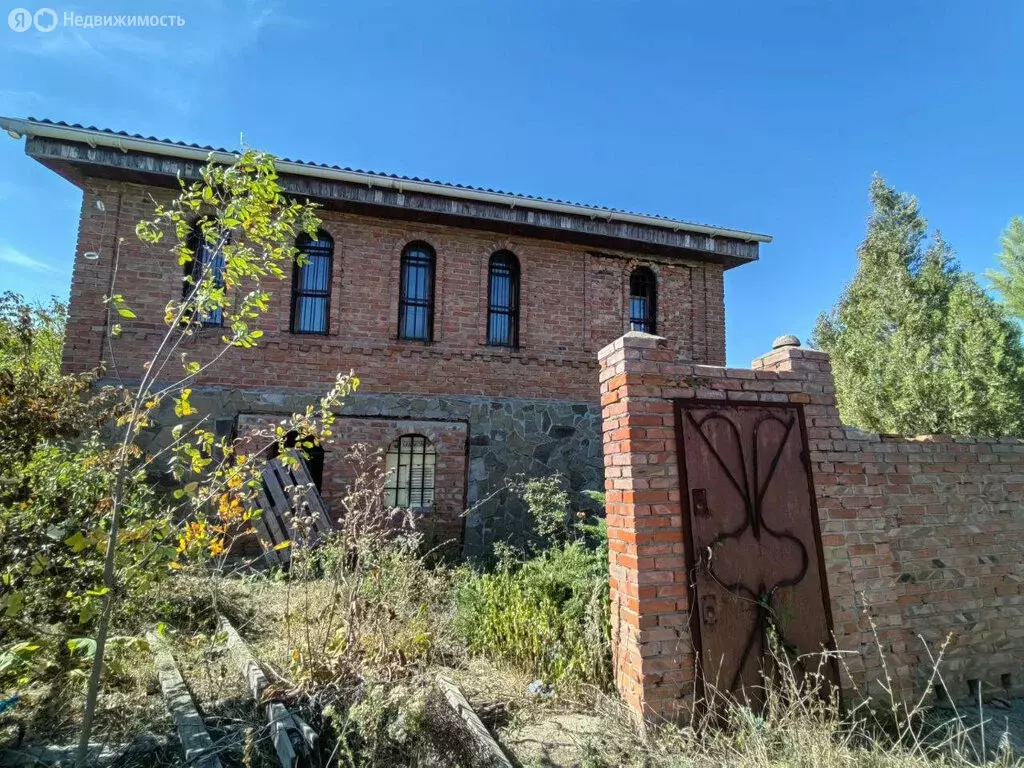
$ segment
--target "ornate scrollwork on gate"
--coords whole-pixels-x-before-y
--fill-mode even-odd
[[[763,414],[753,426],[751,460],[749,464],[740,431],[735,422],[724,413],[713,412],[699,419],[687,410],[686,417],[742,501],[745,511],[742,521],[732,529],[720,533],[704,548],[696,567],[719,587],[738,599],[750,601],[756,606],[756,620],[742,651],[728,690],[733,691],[739,685],[742,673],[759,640],[762,663],[769,647],[768,636],[774,634],[776,641],[785,647],[785,641],[776,609],[773,603],[779,590],[800,583],[808,572],[810,558],[805,544],[788,530],[777,530],[766,520],[764,505],[766,494],[774,478],[785,447],[797,422],[796,414],[791,414],[785,419],[771,413]],[[748,534],[754,537],[758,550],[763,541],[770,538],[788,542],[796,546],[799,557],[771,564],[772,568],[781,572],[768,583],[760,576],[755,584],[741,578],[727,583],[716,571],[715,554],[727,540],[738,540]],[[728,446],[722,445],[723,440],[718,440],[721,453],[705,431],[705,425],[721,421],[726,427]],[[782,426],[781,438],[766,435],[762,443],[761,429],[772,422]],[[737,477],[723,453],[734,450],[741,476]],[[761,462],[770,457],[766,476],[761,480]],[[703,514],[697,516],[706,519],[714,516],[708,513],[706,497]],[[767,457],[762,456],[762,444],[767,451]]]

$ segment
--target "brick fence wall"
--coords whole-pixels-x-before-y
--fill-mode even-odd
[[[883,675],[876,645],[883,647],[895,679],[904,691],[921,690],[931,668],[929,652],[936,654],[947,635],[951,636],[942,670],[949,696],[964,698],[971,680],[980,680],[985,691],[1021,692],[1024,676],[1024,444],[1019,440],[944,436],[905,438],[871,435],[841,425],[829,362],[825,353],[785,346],[754,361],[752,371],[683,363],[663,338],[630,332],[600,352],[615,673],[620,693],[639,711],[651,717],[676,717],[692,702],[694,670],[672,399],[696,398],[729,402],[792,403],[803,408],[837,645],[844,653],[843,686],[863,690]]]

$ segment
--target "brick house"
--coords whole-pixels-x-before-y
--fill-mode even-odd
[[[521,514],[502,490],[507,475],[564,473],[575,490],[603,487],[597,351],[632,328],[671,338],[678,356],[708,365],[725,365],[723,271],[756,260],[765,235],[483,189],[284,159],[277,165],[286,192],[321,204],[323,228],[316,240],[299,242],[311,261],[289,281],[269,285],[274,301],[262,324],[265,334],[256,350],[236,350],[227,362],[195,383],[192,401],[205,413],[212,413],[221,434],[240,434],[252,423],[301,408],[342,372],[354,369],[363,382],[359,393],[346,404],[335,431],[339,442],[324,448],[321,485],[328,504],[342,490],[346,476],[344,443],[360,441],[381,446],[397,471],[389,493],[396,504],[427,507],[429,526],[474,552],[495,538],[515,533]],[[164,247],[145,246],[134,237],[134,223],[152,214],[153,202],[174,196],[177,175],[193,179],[208,157],[230,160],[225,150],[47,121],[0,118],[0,124],[12,137],[27,137],[25,153],[83,190],[64,362],[67,371],[88,371],[103,363],[106,378],[132,381],[160,338],[166,301],[182,290],[182,270]],[[109,344],[104,296],[111,292],[117,246],[117,284],[137,314]],[[152,446],[165,444],[176,418],[167,413],[146,435]],[[190,344],[215,346],[221,333],[213,328]]]

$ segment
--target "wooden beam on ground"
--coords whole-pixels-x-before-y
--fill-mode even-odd
[[[438,674],[436,683],[448,703],[463,720],[466,724],[468,732],[484,757],[485,764],[502,768],[512,768],[512,764],[502,749],[476,714],[472,707],[454,682]]]
[[[174,721],[185,755],[186,762],[198,768],[222,768],[221,762],[215,751],[213,742],[198,712],[166,642],[154,632],[148,632],[147,638],[153,653],[161,687],[168,709]]]
[[[271,735],[279,761],[284,768],[297,768],[308,764],[318,737],[315,730],[291,712],[281,702],[265,702],[266,719],[270,727]],[[237,664],[257,705],[264,705],[263,698],[270,684],[259,663],[237,631],[225,617],[220,618],[220,629],[226,634],[229,653]]]

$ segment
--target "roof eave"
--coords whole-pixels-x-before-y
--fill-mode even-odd
[[[360,185],[368,189],[389,190],[399,194],[416,193],[442,198],[503,206],[551,214],[559,214],[651,228],[678,233],[691,233],[750,244],[753,255],[730,258],[727,267],[756,260],[756,244],[772,242],[771,236],[762,234],[684,222],[653,216],[615,211],[575,204],[552,201],[418,180],[403,179],[365,172],[314,165],[287,160],[277,160],[279,174]],[[0,126],[13,137],[30,136],[85,145],[93,149],[104,147],[117,150],[126,154],[131,152],[205,163],[210,157],[221,162],[232,162],[236,154],[151,139],[127,136],[86,128],[72,127],[15,118],[0,117]],[[36,156],[43,163],[44,158]]]

